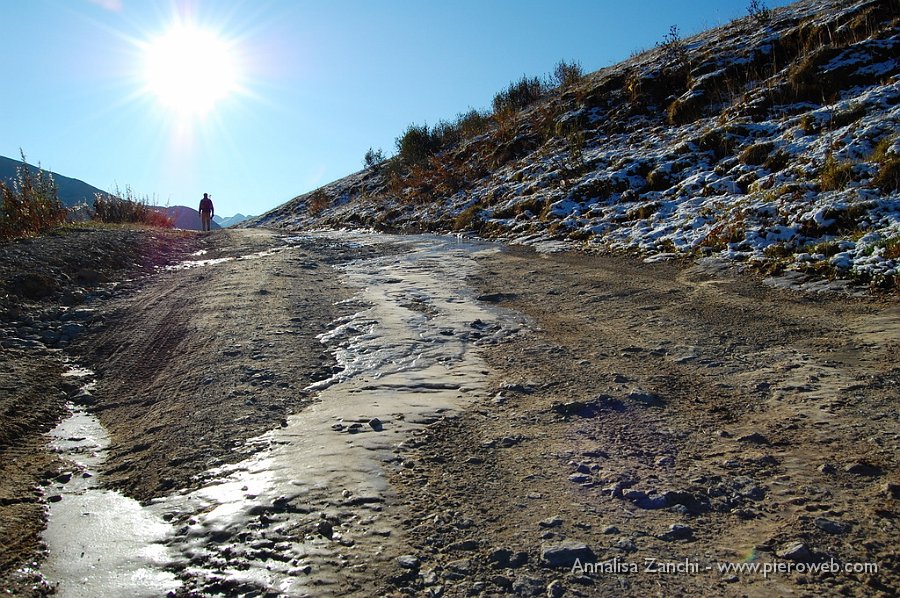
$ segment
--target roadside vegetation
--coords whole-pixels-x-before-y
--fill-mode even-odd
[[[0,241],[39,235],[58,228],[73,220],[74,213],[82,210],[77,207],[73,209],[66,208],[58,197],[58,190],[51,173],[44,171],[40,166],[34,167],[28,164],[23,153],[22,165],[18,167],[15,181],[0,180]],[[87,208],[89,219],[85,222],[95,225],[135,224],[153,227],[170,228],[174,225],[173,220],[158,209],[149,199],[136,196],[127,186],[123,193],[117,188],[114,194],[97,194],[92,208]]]
[[[0,233],[0,240],[36,235],[65,223],[67,211],[59,199],[56,185],[51,174],[44,172],[39,166],[35,171],[27,164],[23,152],[22,157],[23,164],[17,170],[16,180],[9,182],[0,180]]]

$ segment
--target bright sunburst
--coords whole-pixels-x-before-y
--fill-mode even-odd
[[[178,24],[144,46],[145,70],[144,74],[146,88],[155,95],[162,106],[184,116],[202,116],[213,109],[216,104],[237,91],[239,87],[238,63],[232,46],[213,31],[185,24]]]

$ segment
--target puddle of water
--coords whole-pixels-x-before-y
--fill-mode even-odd
[[[262,258],[284,249],[284,247],[273,248],[249,254],[238,256],[228,256],[219,258],[215,258],[196,260],[188,260],[163,267],[164,271],[177,271],[216,265],[223,263],[234,261],[242,261]],[[201,250],[190,255],[201,256],[206,254],[208,250]]]
[[[110,438],[98,420],[79,407],[69,404],[70,415],[49,433],[51,448],[70,464],[70,469],[45,491],[50,498],[48,521],[43,537],[50,553],[42,568],[43,576],[59,595],[65,597],[130,596],[158,596],[181,586],[173,574],[162,569],[172,561],[163,543],[172,535],[171,527],[155,514],[142,507],[138,502],[115,492],[98,488],[97,470],[103,463]],[[85,378],[93,374],[88,369],[73,367],[64,375]]]

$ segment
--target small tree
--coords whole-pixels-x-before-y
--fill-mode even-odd
[[[440,140],[429,128],[427,124],[423,125],[410,124],[406,130],[396,141],[399,156],[402,162],[408,165],[421,165],[426,163],[430,157],[436,153],[440,146]]]
[[[371,168],[379,165],[385,161],[386,159],[381,148],[374,150],[371,146],[365,154],[363,162],[366,168]]]
[[[760,25],[765,25],[771,20],[771,12],[764,2],[760,2],[760,0],[751,0],[747,8],[749,16],[754,19],[755,22]]]

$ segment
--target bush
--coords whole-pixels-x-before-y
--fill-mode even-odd
[[[529,78],[524,76],[518,82],[510,83],[507,89],[499,92],[493,98],[492,105],[495,115],[507,111],[520,111],[543,97],[546,91],[544,84],[537,77]]]
[[[486,113],[471,108],[470,110],[457,116],[456,123],[456,127],[461,137],[469,139],[486,132],[492,127],[492,121],[490,115]]]
[[[400,160],[407,165],[421,165],[426,163],[430,157],[440,149],[440,135],[435,135],[429,128],[427,124],[423,125],[411,124],[401,136],[395,140]]]
[[[366,168],[371,168],[382,164],[386,159],[381,148],[374,150],[370,147],[364,155],[363,163]]]
[[[67,212],[59,199],[56,185],[51,175],[38,168],[37,173],[32,173],[22,153],[22,165],[18,166],[16,180],[11,184],[0,180],[0,239],[8,239],[41,233],[64,223]]]
[[[331,201],[323,190],[320,188],[313,192],[310,196],[308,202],[308,211],[310,215],[315,216],[320,214],[331,205]]]
[[[882,159],[878,171],[873,179],[873,184],[886,193],[895,192],[900,190],[900,156],[891,154]]]
[[[564,61],[560,61],[555,67],[552,76],[552,81],[559,89],[565,89],[575,85],[581,81],[584,75],[583,70],[580,64],[576,62],[568,63]]]
[[[744,165],[761,165],[765,163],[774,148],[773,142],[763,142],[757,144],[751,145],[741,152],[739,159]]]
[[[95,194],[93,220],[105,223],[119,223],[141,224],[163,228],[170,228],[174,226],[174,220],[162,212],[156,206],[152,206],[148,198],[139,198],[134,195],[130,187],[126,186],[124,194],[117,188],[114,194],[105,194],[99,193]]]
[[[681,36],[677,25],[672,25],[662,41],[657,43],[657,47],[662,50],[665,64],[664,71],[670,76],[687,76],[690,66],[687,48]]]
[[[758,0],[751,0],[751,1],[747,9],[749,16],[759,25],[765,25],[771,20],[771,11],[765,4],[765,3]]]
[[[823,166],[819,173],[820,181],[820,189],[823,191],[835,191],[844,189],[852,179],[853,164],[840,162],[835,159],[833,155],[829,153]]]

